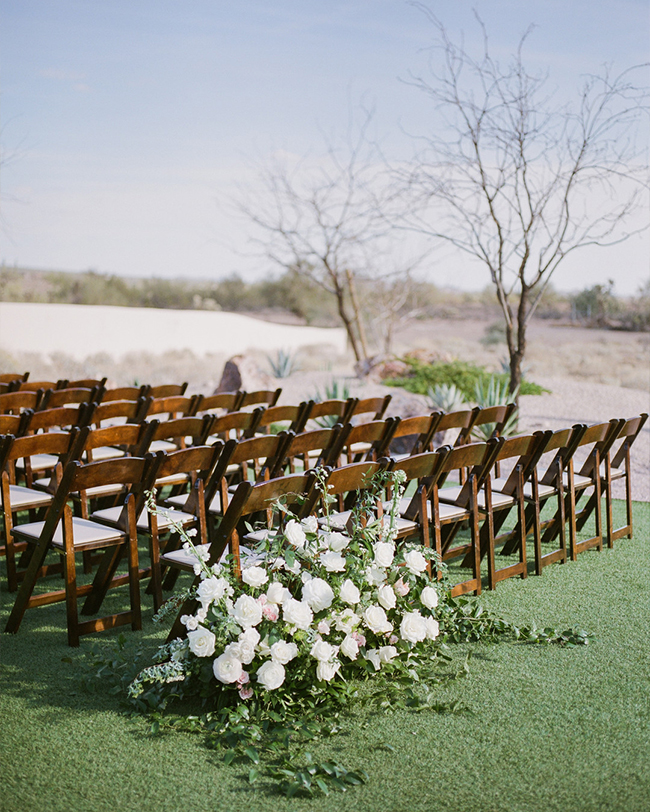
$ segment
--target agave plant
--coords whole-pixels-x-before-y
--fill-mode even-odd
[[[287,350],[279,349],[274,357],[266,355],[273,374],[276,379],[286,378],[295,372],[300,371],[300,365],[297,358],[297,353],[292,353]]]
[[[326,400],[347,400],[350,396],[350,392],[348,384],[344,381],[340,381],[336,379],[332,379],[329,384],[325,384],[323,392],[318,388],[312,398],[315,403],[319,403]],[[327,415],[313,421],[321,428],[331,428],[338,422],[339,418],[334,415]]]
[[[428,400],[430,408],[448,412],[452,412],[457,410],[466,403],[465,397],[461,390],[454,384],[438,384],[434,387],[429,387],[428,392]]]
[[[485,379],[480,379],[476,382],[475,393],[475,399],[478,406],[485,408],[506,404],[517,399],[519,392],[519,386],[512,394],[509,391],[507,382],[492,374],[486,383]],[[518,409],[516,408],[500,432],[502,437],[515,436],[518,432]],[[496,427],[496,423],[487,423],[476,426],[472,431],[472,436],[480,440],[486,440],[490,438]]]

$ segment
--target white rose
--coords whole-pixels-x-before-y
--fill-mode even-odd
[[[282,604],[291,597],[289,590],[278,581],[274,581],[269,586],[266,593],[268,602],[275,604]]]
[[[258,625],[262,619],[262,607],[253,597],[246,595],[241,595],[234,604],[232,611],[232,616],[237,623],[244,628]]]
[[[404,559],[407,567],[413,574],[420,574],[427,568],[427,562],[422,553],[417,550],[411,550],[404,555]]]
[[[181,615],[180,622],[185,625],[187,630],[190,631],[197,629],[199,623],[198,619],[194,616],[190,615]]]
[[[335,626],[336,630],[348,634],[352,632],[360,623],[361,619],[350,607],[341,613],[335,616]]]
[[[238,642],[239,658],[243,664],[250,664],[255,656],[255,649],[260,640],[260,633],[254,628],[247,628],[239,637]]]
[[[396,602],[396,596],[391,586],[386,583],[378,588],[377,593],[379,602],[384,609],[389,610],[395,608]]]
[[[349,633],[343,640],[340,645],[340,652],[351,660],[356,660],[358,655],[359,647],[358,643]]]
[[[412,643],[416,643],[425,639],[427,631],[425,621],[419,611],[413,611],[404,615],[400,626],[400,633],[402,638]]]
[[[342,601],[351,605],[356,605],[360,599],[360,592],[356,585],[349,579],[346,579],[341,586],[339,594]]]
[[[350,541],[349,537],[339,532],[330,532],[324,535],[324,539],[326,542],[329,549],[335,552],[340,552],[346,548]]]
[[[327,662],[333,659],[335,654],[335,650],[333,646],[319,638],[317,638],[312,647],[310,653],[312,657],[322,662]]]
[[[284,666],[298,655],[298,647],[294,642],[289,643],[283,640],[279,640],[271,646],[270,652],[272,660]]]
[[[381,663],[387,663],[397,656],[398,652],[395,646],[390,645],[386,646],[380,647],[378,651],[379,657]]]
[[[294,574],[299,574],[301,567],[300,563],[296,557],[293,564],[290,568],[286,561],[283,557],[279,557],[272,562],[272,568],[277,569],[283,569]]]
[[[376,605],[370,605],[363,613],[363,619],[367,627],[376,634],[386,633],[392,631],[393,627],[388,620],[384,609]]]
[[[323,566],[330,572],[341,572],[345,570],[346,564],[345,558],[336,552],[331,551],[326,553],[321,554],[320,559]]]
[[[242,663],[230,652],[225,652],[213,662],[213,672],[216,679],[226,684],[237,683],[243,672]]]
[[[422,591],[420,597],[422,604],[426,607],[431,610],[438,606],[438,594],[436,589],[430,586],[426,586]]]
[[[227,580],[223,578],[217,578],[213,576],[202,581],[197,589],[197,597],[204,607],[212,603],[220,600],[224,595],[228,586]]]
[[[334,593],[330,585],[324,580],[320,578],[313,578],[303,585],[302,592],[303,601],[306,601],[314,612],[319,612],[330,607],[334,599]]]
[[[338,662],[329,662],[319,661],[317,665],[316,672],[317,679],[324,681],[331,681],[335,676],[339,669],[341,664]]]
[[[386,579],[386,571],[383,569],[373,565],[366,569],[366,579],[370,585],[377,586],[383,583]]]
[[[318,530],[318,519],[314,516],[308,516],[300,522],[301,526],[306,533],[315,534]]]
[[[256,675],[259,683],[267,690],[274,690],[280,687],[283,683],[285,679],[285,670],[283,665],[272,660],[268,660],[259,668]]]
[[[215,635],[206,628],[201,626],[198,629],[188,632],[187,637],[190,651],[198,657],[206,657],[210,656],[214,653],[215,645]]]
[[[298,548],[304,548],[306,540],[306,536],[304,531],[299,522],[294,519],[290,519],[286,524],[284,528],[284,534],[289,543]]]
[[[313,619],[313,613],[308,603],[291,598],[283,604],[283,617],[286,623],[290,624],[300,629],[307,630],[311,624]]]
[[[426,634],[426,638],[430,640],[435,640],[439,633],[439,624],[437,620],[431,617],[425,618]]]
[[[384,568],[388,567],[392,564],[395,553],[395,549],[394,544],[387,542],[378,542],[373,545],[374,559],[376,566]]]
[[[263,567],[254,566],[253,567],[249,567],[242,570],[242,580],[247,584],[255,588],[258,588],[265,584],[268,580],[268,575]]]
[[[380,671],[381,662],[378,649],[372,649],[365,652],[365,658],[372,663],[376,671]]]

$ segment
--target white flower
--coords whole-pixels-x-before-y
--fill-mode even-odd
[[[383,583],[386,579],[386,571],[383,569],[373,565],[366,569],[366,579],[370,585],[377,586]]]
[[[439,624],[437,620],[431,617],[425,618],[426,634],[426,638],[430,640],[435,640],[439,633]]]
[[[235,657],[233,653],[227,651],[215,660],[213,666],[213,672],[216,679],[225,684],[231,684],[237,682],[240,678],[243,672],[242,663]]]
[[[283,557],[279,557],[272,562],[272,568],[277,569],[284,569],[287,571],[297,575],[300,571],[301,567],[300,563],[296,557],[293,564],[290,568],[286,561]]]
[[[306,540],[305,532],[298,521],[291,519],[286,524],[284,528],[284,534],[289,543],[298,548],[304,548]]]
[[[341,613],[335,615],[335,630],[349,634],[359,625],[361,619],[351,608],[347,608]]]
[[[345,558],[336,552],[331,551],[326,553],[321,554],[320,559],[323,566],[330,572],[340,572],[345,570],[346,564]]]
[[[284,666],[298,655],[298,648],[296,644],[292,642],[289,643],[283,640],[279,640],[271,646],[270,652],[272,660]]]
[[[414,574],[420,574],[427,568],[427,562],[422,553],[417,550],[412,550],[404,554],[404,558],[407,568]]]
[[[258,588],[265,584],[268,580],[268,575],[265,569],[257,566],[245,568],[242,571],[242,580],[247,584],[255,588]]]
[[[365,658],[372,663],[376,671],[380,671],[381,662],[379,654],[379,650],[376,649],[366,650]]]
[[[225,578],[218,578],[211,576],[200,583],[197,589],[197,596],[203,606],[219,601],[224,595],[229,584]]]
[[[291,597],[289,590],[278,581],[274,581],[269,586],[266,593],[268,602],[276,604],[282,604]]]
[[[202,626],[195,630],[189,631],[187,635],[190,651],[198,657],[209,657],[214,653],[215,645],[215,636],[211,631]]]
[[[198,625],[198,619],[191,615],[181,615],[180,622],[185,625],[187,630],[190,631],[197,629]]]
[[[298,601],[293,598],[291,598],[283,604],[283,618],[287,623],[304,630],[308,629],[312,622],[313,618],[313,613],[308,603],[304,601]]]
[[[249,627],[240,635],[238,640],[239,658],[243,664],[250,664],[255,656],[255,649],[260,641],[260,634],[255,628]]]
[[[380,647],[378,651],[379,657],[381,663],[387,663],[397,656],[398,652],[395,646],[391,645]]]
[[[376,634],[387,633],[393,630],[393,626],[388,620],[384,609],[376,605],[370,605],[363,613],[363,619],[367,627]]]
[[[303,601],[306,601],[314,612],[319,612],[330,607],[334,598],[334,593],[330,585],[324,580],[320,578],[313,578],[303,585],[302,592]]]
[[[248,595],[241,595],[234,604],[232,611],[232,615],[234,619],[242,628],[246,628],[258,625],[262,619],[262,607],[255,599]]]
[[[359,645],[357,641],[349,633],[343,640],[340,645],[340,652],[351,660],[356,660],[358,655]]]
[[[348,578],[342,583],[339,594],[342,601],[351,605],[356,605],[360,599],[360,592],[356,585]]]
[[[204,622],[207,616],[208,607],[202,606],[196,611],[196,618],[199,623]]]
[[[384,568],[388,567],[392,564],[395,553],[395,549],[394,544],[387,542],[377,542],[373,546],[375,566]]]
[[[336,552],[340,552],[346,548],[350,541],[349,537],[339,532],[334,531],[324,534],[323,538],[330,550]]]
[[[330,633],[330,626],[328,622],[324,620],[322,620],[318,623],[317,630],[321,635],[326,635]]]
[[[429,586],[425,586],[421,593],[420,598],[423,605],[432,611],[438,604],[438,594],[436,588]]]
[[[387,610],[395,608],[396,602],[396,596],[392,588],[389,584],[385,584],[380,586],[377,591],[379,603]]]
[[[400,626],[400,634],[403,639],[415,644],[425,639],[427,631],[425,621],[419,611],[413,611],[404,615]]]
[[[314,516],[308,516],[300,522],[301,526],[306,533],[315,534],[318,530],[318,519]]]
[[[272,660],[265,661],[257,672],[257,681],[267,690],[274,690],[280,687],[283,683],[285,679],[285,670],[283,665]]]
[[[314,643],[310,652],[311,656],[322,662],[327,662],[333,659],[336,652],[335,648],[330,644],[320,638],[317,638]]]
[[[410,588],[409,584],[404,582],[401,577],[394,583],[394,590],[398,595],[402,597],[406,596],[409,592]]]
[[[316,675],[318,680],[327,681],[331,681],[335,676],[339,669],[341,664],[337,661],[333,662],[329,662],[319,661],[316,670]]]

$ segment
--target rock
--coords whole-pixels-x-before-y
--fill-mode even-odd
[[[240,390],[248,392],[275,388],[275,383],[273,378],[261,370],[253,357],[246,355],[236,355],[226,362],[219,384],[213,394]]]

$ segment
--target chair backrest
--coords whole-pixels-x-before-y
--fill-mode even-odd
[[[108,378],[104,377],[100,379],[81,379],[66,382],[66,388],[74,388],[78,387],[89,388],[98,388],[96,389],[104,388]]]
[[[47,432],[53,429],[59,430],[88,425],[89,419],[92,415],[92,410],[88,407],[95,404],[82,404],[77,407],[71,406],[65,406],[34,412],[29,423],[29,433]]]
[[[327,494],[337,498],[339,510],[351,509],[357,500],[359,493],[372,487],[374,477],[390,465],[390,459],[385,458],[376,462],[365,462],[355,463],[330,470],[325,485]],[[314,507],[318,502],[320,494],[317,494],[313,503]]]
[[[146,394],[156,399],[159,398],[179,396],[184,395],[188,386],[188,381],[181,384],[173,384],[161,385],[149,387]]]
[[[579,471],[580,476],[592,476],[599,470],[600,462],[609,450],[619,434],[623,421],[619,419],[613,419],[608,422],[587,426],[579,439],[575,454],[581,456],[586,451],[588,452]]]
[[[542,467],[546,462],[545,458],[548,453],[556,452],[539,478],[540,483],[550,485],[555,483],[572,458],[578,446],[580,439],[587,427],[582,424],[577,424],[570,428],[566,428],[547,433],[547,438],[540,461]]]
[[[146,385],[140,386],[128,386],[109,389],[105,391],[102,399],[102,403],[125,400],[128,401],[136,401],[141,397],[145,397],[150,386]]]
[[[19,391],[0,394],[0,414],[19,414],[26,409],[36,410],[43,395],[43,390],[39,389],[35,391]]]
[[[230,412],[238,410],[245,393],[239,390],[234,392],[226,392],[214,394],[203,398],[198,409],[198,413],[205,413],[215,411]]]
[[[499,405],[481,408],[472,423],[472,435],[481,438],[485,435],[485,439],[501,436],[504,428],[517,408],[515,403]],[[481,426],[483,430],[479,435],[476,429]]]
[[[257,428],[263,412],[263,407],[259,407],[251,412],[240,411],[228,413],[217,417],[212,427],[212,434],[218,436],[225,441],[231,438],[233,432],[237,438],[247,438],[253,436]]]
[[[5,383],[14,383],[16,382],[21,383],[27,381],[29,375],[29,371],[24,373],[4,373],[0,374],[0,382]]]
[[[18,391],[37,391],[42,390],[43,392],[49,389],[55,389],[60,388],[61,383],[65,384],[65,381],[21,381]]]
[[[237,408],[242,409],[248,406],[258,404],[265,404],[268,406],[275,406],[282,392],[281,388],[274,390],[259,390],[251,392],[245,392]]]
[[[494,467],[506,461],[515,460],[505,484],[498,490],[508,495],[512,495],[516,492],[519,482],[523,483],[527,481],[536,467],[542,455],[546,450],[549,437],[551,432],[538,431],[531,435],[521,435],[510,438],[504,439],[499,443],[497,452],[494,462]]]
[[[643,413],[637,417],[622,421],[619,431],[612,443],[612,449],[611,466],[615,469],[619,469],[625,461],[631,447],[641,432],[648,418],[648,413]]]
[[[441,414],[435,429],[436,436],[454,428],[459,430],[453,445],[458,446],[466,443],[476,420],[481,410],[479,406],[469,410],[460,410],[453,412]]]
[[[100,387],[84,388],[86,387],[72,387],[58,390],[47,390],[44,394],[38,406],[38,411],[42,410],[75,404],[95,402],[99,402],[103,393]]]
[[[212,432],[212,427],[217,417],[208,414],[201,417],[183,417],[160,422],[154,420],[155,426],[153,440],[180,440],[183,444],[186,438],[190,437],[194,446],[203,446]]]
[[[378,449],[379,456],[388,456],[392,454],[418,454],[431,449],[432,440],[434,435],[436,426],[443,412],[433,412],[432,414],[415,416],[401,419],[394,418],[397,422],[389,446]]]
[[[351,417],[355,417],[368,414],[372,415],[371,420],[375,421],[382,419],[392,399],[392,395],[389,394],[385,396],[371,397],[359,400],[354,407]]]
[[[346,400],[338,399],[330,399],[314,403],[311,410],[309,420],[318,422],[321,427],[330,427],[337,422],[344,424],[348,423],[354,409],[358,402],[358,398],[351,398]]]
[[[381,455],[380,450],[389,447],[395,430],[399,424],[399,419],[389,418],[385,420],[380,419],[352,426],[345,440],[344,446],[348,463],[361,460],[353,460],[355,444],[361,443],[365,445],[370,445],[369,449],[362,452],[363,460],[377,460]]]
[[[351,425],[349,423],[344,426],[338,424],[331,428],[313,430],[292,436],[283,453],[283,458],[270,473],[273,478],[281,475],[285,466],[289,466],[290,472],[294,471],[295,459],[300,458],[305,469],[321,466],[334,466],[340,456],[344,444],[351,429]],[[314,451],[319,451],[318,458],[309,454]]]
[[[438,478],[433,487],[439,488],[443,486],[449,474],[453,471],[468,471],[467,481],[462,486],[455,503],[464,507],[469,505],[472,489],[472,479],[476,484],[476,488],[481,489],[489,476],[500,446],[503,441],[499,438],[494,438],[484,443],[476,443],[466,444],[454,447],[444,447],[439,451],[445,455],[438,471]]]
[[[68,432],[50,432],[43,434],[26,435],[21,437],[9,437],[2,450],[2,455],[0,459],[0,469],[10,482],[15,482],[15,464],[17,460],[23,459],[26,479],[29,485],[32,481],[31,458],[37,455],[49,455],[58,457],[48,489],[53,492],[61,478],[62,467],[71,460],[76,458],[79,446],[85,437],[87,429]]]
[[[313,401],[302,402],[298,405],[274,406],[265,409],[261,416],[258,426],[258,431],[266,431],[274,424],[288,423],[289,425],[283,427],[297,434],[303,431],[313,405]]]
[[[146,413],[146,419],[154,415],[167,414],[171,417],[181,417],[194,416],[201,398],[200,394],[189,397],[181,396],[166,396],[157,398],[150,393],[148,402],[149,404]]]
[[[78,442],[82,447],[73,451],[71,455],[73,459],[78,459],[83,462],[93,462],[93,450],[108,446],[118,446],[122,448],[127,456],[133,456],[144,457],[150,446],[157,424],[154,420],[150,423],[134,424],[124,424],[93,429],[89,429],[85,434],[79,434]]]
[[[0,414],[0,436],[5,435],[22,436],[28,431],[29,423],[34,412],[28,409],[18,415],[8,414]]]
[[[150,398],[143,397],[136,400],[114,400],[98,404],[93,410],[91,416],[87,418],[88,422],[97,427],[101,427],[104,421],[112,421],[123,420],[127,422],[140,422],[143,415],[148,409]]]
[[[189,493],[183,509],[196,514],[199,510],[205,517],[205,503],[204,498],[205,484],[213,474],[215,468],[218,463],[223,447],[222,442],[212,446],[194,446],[169,453],[161,451],[157,452],[156,478],[162,478],[182,474],[191,474],[194,482],[194,486]],[[196,489],[197,480],[201,482],[201,487]]]

